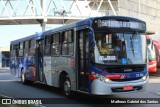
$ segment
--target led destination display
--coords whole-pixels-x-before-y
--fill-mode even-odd
[[[146,27],[145,23],[137,21],[122,21],[114,19],[115,20],[111,19],[113,20],[109,19],[108,20],[106,19],[107,20],[103,19],[100,19],[96,20],[94,24],[96,25],[93,25],[97,28],[124,28],[125,30],[125,28],[129,29],[127,28],[141,30],[145,30],[145,25]]]

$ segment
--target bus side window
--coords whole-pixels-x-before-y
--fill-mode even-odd
[[[62,55],[73,55],[73,46],[74,48],[73,41],[73,36],[74,38],[73,34],[73,30],[69,30],[62,33]]]
[[[14,45],[12,43],[10,46],[10,56],[13,57],[13,50],[14,52],[13,47]]]
[[[28,56],[29,52],[29,41],[25,41],[24,44],[24,56]]]
[[[15,45],[15,56],[18,57],[19,55],[19,44]]]
[[[29,54],[30,56],[34,56],[35,54],[35,40],[33,39],[29,41]]]
[[[51,36],[52,38],[51,53],[53,56],[57,56],[60,55],[61,46],[60,43],[60,33],[55,33],[57,34],[54,34]]]
[[[23,57],[23,53],[24,45],[25,42],[20,42],[19,45],[19,57]]]
[[[73,40],[74,34],[73,36],[73,31],[71,29],[68,33],[68,55],[73,55],[74,44]]]
[[[50,50],[51,52],[50,48],[51,40],[51,36],[49,35],[48,34],[45,38],[45,42],[44,55],[50,55]]]
[[[67,36],[68,32],[66,31],[67,32],[63,32],[62,35],[62,55],[67,55]]]

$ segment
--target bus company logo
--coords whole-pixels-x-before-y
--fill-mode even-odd
[[[131,78],[130,75],[131,74],[126,74],[126,78]]]
[[[123,73],[120,78],[121,79],[125,79],[126,77],[125,73],[124,75]]]
[[[133,70],[131,69],[124,69],[124,72],[131,72]]]
[[[11,104],[11,99],[2,99],[2,104]]]

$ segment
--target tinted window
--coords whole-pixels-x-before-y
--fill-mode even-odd
[[[59,33],[55,34],[53,34],[52,37],[52,42],[53,40],[52,44],[59,44]]]
[[[44,48],[45,52],[44,50],[44,55],[50,55],[50,50],[51,52],[50,48],[51,40],[51,36],[49,35],[48,34],[45,38],[45,50]]]
[[[64,31],[62,35],[62,55],[72,55],[73,53],[73,47],[74,49],[73,40],[73,30],[67,30],[69,31]]]
[[[29,44],[29,48],[35,48],[35,40],[30,40]]]
[[[73,41],[73,37],[72,30],[67,31],[63,32],[63,34],[62,41],[63,39],[62,43],[68,43]]]
[[[20,44],[20,48],[18,49],[23,49],[23,45],[24,45],[22,41]]]
[[[51,44],[51,36],[49,35],[45,37],[45,45],[48,46]]]
[[[53,34],[52,37],[52,42],[51,51],[52,55],[56,55],[54,56],[59,55],[60,55],[61,46],[60,43],[60,33],[55,33],[57,34]]]
[[[29,47],[29,41],[25,41],[24,45],[25,43],[25,49],[28,49]]]
[[[29,46],[30,50],[29,51],[29,55],[32,55],[30,56],[35,55],[35,40],[33,39],[29,41]]]

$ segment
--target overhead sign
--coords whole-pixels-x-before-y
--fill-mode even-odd
[[[98,20],[98,24],[97,22],[98,26],[98,28],[106,27],[111,28],[124,28],[139,29],[144,29],[143,26],[144,26],[143,23],[138,22],[134,21],[125,21],[111,20]]]

